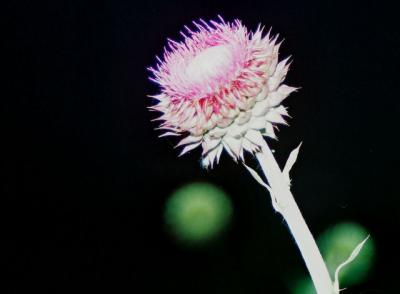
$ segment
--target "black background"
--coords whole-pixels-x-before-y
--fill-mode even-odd
[[[6,148],[1,154],[0,239],[0,265],[6,272],[0,275],[0,293],[99,293],[288,293],[287,282],[295,272],[306,273],[299,254],[280,216],[273,213],[268,196],[243,168],[224,155],[221,163],[212,172],[202,169],[199,162],[200,150],[178,159],[174,140],[157,138],[156,124],[149,121],[156,116],[145,108],[152,103],[145,95],[157,93],[157,86],[148,80],[147,67],[155,64],[155,55],[161,54],[167,38],[178,39],[183,26],[198,18],[213,19],[220,13],[228,21],[238,18],[252,30],[261,22],[284,39],[280,56],[293,56],[293,63],[287,79],[287,84],[301,87],[300,91],[291,95],[285,103],[291,114],[290,127],[281,127],[279,142],[271,142],[279,162],[283,163],[290,151],[302,140],[303,147],[293,172],[293,191],[312,231],[317,235],[329,226],[344,220],[357,221],[369,229],[377,246],[377,258],[373,272],[365,284],[349,289],[346,293],[398,293],[398,251],[399,217],[398,166],[399,162],[398,125],[399,112],[398,76],[399,34],[397,27],[398,17],[394,5],[384,1],[347,2],[343,1],[148,1],[20,1],[7,4],[2,26],[9,31],[2,38],[10,54],[2,55],[7,64],[4,92],[1,98],[1,145]],[[207,181],[218,185],[230,195],[235,209],[234,222],[223,240],[208,249],[186,250],[179,247],[165,233],[162,216],[164,202],[175,188],[192,181]],[[247,162],[256,168],[256,163],[249,157]]]

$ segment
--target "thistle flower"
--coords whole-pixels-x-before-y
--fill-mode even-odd
[[[195,23],[196,31],[186,27],[186,34],[182,32],[184,39],[181,43],[169,40],[169,48],[165,50],[164,57],[155,68],[150,69],[154,75],[151,79],[160,85],[162,93],[152,96],[159,102],[150,108],[163,114],[157,119],[162,121],[160,129],[167,131],[161,136],[174,135],[186,135],[177,146],[184,146],[181,155],[201,145],[203,166],[208,167],[219,161],[223,148],[235,160],[244,160],[244,150],[255,155],[269,184],[265,183],[255,170],[245,165],[254,179],[269,191],[274,209],[283,216],[299,248],[318,294],[339,294],[339,274],[342,268],[354,260],[366,242],[368,237],[355,248],[346,261],[339,265],[335,272],[335,281],[331,279],[327,266],[290,190],[290,170],[297,158],[300,146],[293,150],[289,156],[285,166],[282,171],[263,136],[275,138],[274,128],[279,124],[286,124],[284,117],[288,115],[286,109],[281,103],[295,88],[282,84],[289,69],[288,58],[278,62],[278,53],[281,43],[277,43],[277,37],[263,36],[263,29],[259,27],[255,32],[248,32],[239,20],[228,24],[221,17],[219,22],[214,21]]]
[[[195,31],[185,26],[186,32],[181,32],[184,39],[181,43],[169,40],[169,48],[165,49],[163,60],[159,59],[156,68],[150,68],[153,74],[152,80],[159,84],[161,91],[158,95],[149,96],[159,101],[151,109],[163,113],[157,120],[162,121],[160,128],[166,132],[162,136],[185,136],[177,146],[184,146],[180,156],[201,145],[203,166],[208,167],[219,161],[223,148],[235,161],[239,159],[244,160],[244,150],[252,153],[259,151],[264,136],[276,138],[274,130],[277,124],[285,124],[286,108],[280,104],[295,88],[282,84],[289,69],[288,58],[278,62],[279,48],[282,43],[277,43],[277,37],[272,37],[269,33],[263,36],[263,29],[259,26],[255,32],[249,32],[238,19],[231,23],[226,22],[220,17],[218,22],[214,21],[206,22],[201,20],[201,24],[194,22]]]

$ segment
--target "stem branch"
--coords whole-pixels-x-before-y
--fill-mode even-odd
[[[263,141],[261,152],[256,153],[257,158],[267,179],[279,206],[279,211],[283,216],[299,248],[318,294],[334,294],[333,284],[326,266],[315,241],[300,211],[290,190],[289,185],[277,163],[267,143]]]

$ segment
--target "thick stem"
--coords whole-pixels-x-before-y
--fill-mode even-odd
[[[318,294],[334,294],[333,284],[326,266],[315,241],[291,193],[287,180],[283,175],[268,145],[265,141],[262,147],[262,151],[256,154],[258,160],[267,179],[279,207],[280,211],[288,225],[302,255]]]

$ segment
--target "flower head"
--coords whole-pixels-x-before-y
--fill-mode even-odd
[[[151,68],[153,75],[152,80],[160,85],[161,94],[150,96],[158,100],[157,104],[149,108],[163,113],[157,120],[162,121],[160,129],[167,131],[161,136],[174,135],[186,135],[177,146],[184,146],[181,155],[201,145],[202,149],[202,162],[205,167],[211,166],[218,161],[224,148],[234,160],[244,159],[244,150],[253,153],[258,150],[263,136],[275,137],[274,129],[277,124],[285,124],[286,108],[280,104],[295,88],[282,84],[289,68],[288,58],[278,63],[278,52],[281,43],[277,43],[277,37],[263,36],[263,29],[259,27],[255,32],[250,32],[237,20],[228,24],[220,16],[220,21],[201,22],[201,24],[194,22],[195,30],[186,27],[186,32],[182,34],[185,39],[181,42],[169,41],[169,48],[165,50],[163,58],[155,68]]]

